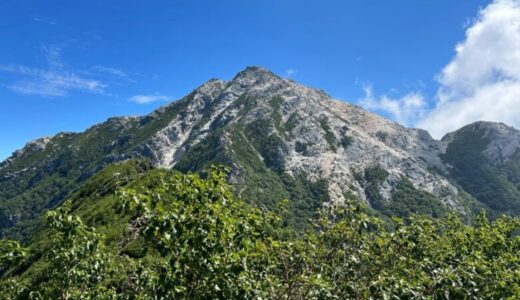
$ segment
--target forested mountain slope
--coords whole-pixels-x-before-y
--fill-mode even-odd
[[[479,215],[472,226],[465,224],[455,215],[435,219],[421,216],[385,221],[369,215],[359,202],[349,201],[341,206],[322,210],[310,230],[298,231],[285,225],[284,215],[260,209],[236,197],[232,186],[226,183],[227,175],[222,169],[214,169],[202,174],[182,174],[174,170],[154,169],[145,161],[132,160],[124,163],[113,164],[98,172],[56,209],[46,214],[44,227],[37,231],[26,245],[0,238],[0,299],[305,299],[517,299],[520,294],[520,236],[520,219],[502,216],[491,223],[484,214]]]

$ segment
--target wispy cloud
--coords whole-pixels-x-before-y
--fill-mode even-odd
[[[55,46],[51,45],[42,45],[42,50],[44,53],[49,69],[60,69],[64,67],[65,66],[61,58],[62,54],[62,48],[60,47]]]
[[[290,68],[285,71],[285,76],[291,78],[289,77],[293,77],[298,71],[296,69]]]
[[[57,23],[54,19],[50,18],[40,17],[35,17],[34,16],[33,21],[39,23],[44,23],[50,25],[56,25]]]
[[[134,103],[141,104],[147,104],[159,101],[166,101],[171,98],[164,95],[154,94],[152,95],[136,95],[129,98],[129,101]]]
[[[35,95],[51,97],[61,97],[66,96],[73,91],[78,91],[94,93],[103,93],[107,85],[103,82],[97,79],[87,78],[67,67],[63,62],[61,58],[62,49],[60,47],[43,45],[42,47],[48,67],[46,68],[38,68],[14,64],[4,65],[0,65],[0,71],[11,73],[18,76],[19,80],[7,86],[16,93],[27,95]]]
[[[426,100],[420,92],[412,92],[400,97],[394,98],[386,95],[376,96],[374,95],[372,87],[366,84],[363,88],[365,94],[363,98],[358,101],[360,105],[369,110],[388,115],[396,121],[404,125],[409,126],[413,125],[418,120],[424,116],[426,112],[427,104]]]
[[[105,66],[100,65],[96,65],[92,67],[93,70],[98,72],[108,74],[113,76],[125,78],[129,75],[125,72],[119,69]]]

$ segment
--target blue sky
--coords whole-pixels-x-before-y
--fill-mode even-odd
[[[462,64],[473,52],[461,58],[463,51],[455,50],[456,44],[472,44],[471,29],[481,24],[493,23],[492,12],[519,7],[515,0],[498,0],[490,5],[490,1],[417,0],[376,1],[368,0],[346,1],[265,0],[259,1],[230,0],[138,1],[51,1],[3,1],[0,5],[0,110],[0,161],[30,140],[62,131],[80,131],[111,116],[146,114],[169,100],[179,98],[210,78],[229,79],[248,65],[260,65],[305,84],[323,89],[336,98],[356,103],[410,126],[419,125],[440,134],[450,128],[435,129],[432,123],[437,122],[440,102],[456,103],[465,96],[453,77],[461,78]],[[508,48],[495,50],[510,51],[519,45],[512,41]],[[509,16],[509,25],[520,15]]]

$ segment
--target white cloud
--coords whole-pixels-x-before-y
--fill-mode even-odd
[[[34,16],[33,21],[39,23],[44,23],[50,25],[56,25],[57,23],[54,19],[50,18],[36,17],[35,18]]]
[[[155,95],[136,95],[129,98],[129,101],[132,102],[139,104],[147,104],[158,101],[166,101],[170,98],[166,96],[154,94]]]
[[[48,66],[48,68],[36,68],[20,65],[13,64],[9,65],[0,65],[0,71],[8,72],[17,75],[21,78],[8,86],[12,91],[26,95],[34,95],[54,97],[58,97],[67,96],[70,91],[79,91],[95,93],[103,93],[107,85],[99,80],[86,78],[81,76],[75,72],[66,68],[61,59],[61,48],[50,46],[42,46]]]
[[[290,68],[286,70],[285,73],[286,77],[290,77],[294,76],[297,72],[298,71],[292,68]]]
[[[84,78],[74,73],[67,71],[63,71],[49,70],[16,65],[10,65],[6,66],[0,66],[0,70],[19,75],[24,78],[8,86],[10,89],[20,94],[59,97],[68,95],[70,91],[75,90],[98,93],[102,93],[106,87],[105,84],[97,80]]]
[[[374,97],[372,88],[369,86],[364,86],[365,96],[358,101],[360,105],[369,110],[389,115],[393,119],[401,124],[409,126],[413,124],[425,114],[427,105],[425,100],[421,93],[417,92],[412,92],[398,98],[392,98],[386,95]]]
[[[436,103],[434,109],[415,125],[429,130],[433,136],[438,138],[446,133],[457,129],[469,123],[480,120],[504,122],[520,128],[520,0],[496,0],[480,11],[477,17],[467,29],[465,40],[456,46],[456,54],[437,77],[440,86],[435,99]]]
[[[98,65],[96,65],[92,67],[92,69],[98,72],[105,73],[113,76],[120,77],[126,77],[129,75],[123,71],[119,69]]]
[[[42,45],[42,49],[44,53],[45,57],[46,60],[50,68],[54,69],[58,68],[62,68],[65,66],[64,65],[61,58],[62,53],[62,49],[60,47],[49,45]]]

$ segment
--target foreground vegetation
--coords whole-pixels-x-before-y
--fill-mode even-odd
[[[235,197],[224,170],[215,168],[203,176],[160,170],[138,171],[138,164],[108,168],[95,178],[61,207],[46,214],[46,225],[27,246],[8,240],[0,240],[0,299],[328,299],[518,299],[520,295],[520,219],[503,216],[490,223],[482,212],[473,226],[465,225],[453,214],[440,219],[418,216],[393,220],[389,223],[371,215],[353,202],[341,208],[325,208],[306,232],[295,232],[285,225],[283,212],[284,202],[280,202],[281,213],[268,212],[255,207]]]

